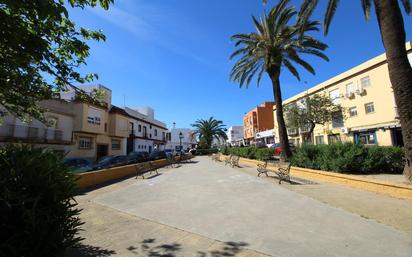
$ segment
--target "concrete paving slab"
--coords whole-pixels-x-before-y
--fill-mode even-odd
[[[124,188],[102,194],[94,198],[95,202],[133,215],[224,242],[246,243],[249,249],[275,256],[374,256],[411,256],[412,248],[412,236],[387,226],[317,201],[313,199],[272,184],[262,179],[229,168],[220,163],[213,163],[205,157],[195,158],[199,163],[186,165],[149,180],[138,180]]]

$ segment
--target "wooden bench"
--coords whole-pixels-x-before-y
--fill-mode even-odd
[[[239,162],[240,156],[233,156],[231,159],[230,163],[233,169],[235,167],[240,167],[239,164]]]
[[[257,164],[258,177],[260,177],[261,174],[266,174],[264,175],[268,176],[267,172],[267,168],[268,160],[267,160],[263,163]]]
[[[225,166],[228,164],[232,164],[231,163],[233,156],[234,155],[230,154],[229,157],[224,160]]]
[[[290,183],[290,175],[291,163],[288,163],[286,167],[279,167],[277,172],[276,170],[275,172],[279,178],[279,183],[280,185],[282,180],[287,181]]]
[[[217,154],[212,154],[212,160],[215,161],[220,162],[220,153],[215,153]]]
[[[144,180],[144,174],[148,172],[153,173],[151,172],[155,172],[157,176],[159,174],[157,168],[153,163],[149,161],[150,162],[146,162],[138,164],[135,165],[136,169],[136,180],[139,176],[140,175]]]

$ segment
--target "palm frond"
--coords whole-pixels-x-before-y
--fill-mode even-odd
[[[369,20],[370,16],[371,2],[371,0],[361,0],[362,7],[364,14],[366,20]]]
[[[325,14],[324,21],[324,34],[327,35],[328,33],[329,27],[332,20],[336,11],[337,7],[338,3],[339,5],[339,0],[329,0]]]
[[[411,10],[411,7],[410,0],[401,0],[402,3],[406,13],[409,14],[410,14]]]

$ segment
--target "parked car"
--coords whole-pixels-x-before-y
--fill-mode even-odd
[[[127,156],[125,155],[114,155],[116,156],[109,155],[111,156],[107,156],[103,157],[96,162],[92,167],[93,167],[93,170],[103,169],[105,168],[109,168],[122,165],[128,164],[129,160]]]
[[[174,151],[171,149],[166,149],[164,150],[167,156],[173,156],[174,155]]]
[[[275,149],[274,150],[274,156],[280,156],[283,151],[283,149],[280,144],[281,143],[276,143],[271,146],[271,148]],[[292,152],[293,150],[294,152],[295,148],[294,144],[289,142],[289,145]]]
[[[130,152],[128,155],[129,164],[130,163],[137,163],[144,162],[149,160],[149,153],[142,151],[138,152]]]
[[[70,168],[72,172],[77,173],[86,172],[92,170],[92,162],[84,158],[65,158],[64,161],[65,164]]]
[[[149,160],[153,161],[154,160],[166,159],[167,157],[167,153],[164,151],[155,151],[151,153],[150,152],[149,159]]]

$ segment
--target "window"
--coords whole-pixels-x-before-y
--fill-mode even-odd
[[[104,126],[104,131],[107,132],[107,123],[105,123]]]
[[[364,77],[360,79],[361,84],[361,88],[363,89],[370,86],[371,85],[370,82],[369,76],[365,77]]]
[[[352,117],[356,117],[357,115],[357,108],[355,107],[350,107],[349,110],[349,116]]]
[[[86,137],[80,137],[79,140],[79,149],[92,149],[92,142],[93,144],[92,138]]]
[[[116,139],[112,139],[111,142],[112,146],[112,150],[120,150],[121,148],[121,141]]]
[[[341,139],[339,134],[330,134],[332,135],[328,135],[328,144],[332,144],[341,142]]]
[[[138,149],[140,149],[140,145],[138,145]]]
[[[88,118],[87,116],[88,123],[93,124],[100,125],[101,123],[101,110],[94,108],[89,107],[88,110]]]
[[[141,132],[142,131],[142,127],[139,123],[138,128],[138,132]]]
[[[349,94],[354,93],[354,87],[353,83],[350,83],[346,85],[346,91],[347,95],[351,95]]]
[[[318,136],[315,136],[315,139],[316,145],[324,144],[324,136],[322,135]]]
[[[157,129],[155,129],[154,132],[154,136],[156,137],[158,133],[157,134]]]
[[[339,128],[344,126],[343,117],[342,112],[338,111],[340,112],[336,112],[332,114],[332,127],[335,128]]]
[[[355,137],[355,143],[361,143],[369,145],[374,144],[376,144],[376,135],[375,131],[366,131],[364,132],[356,133],[354,139]]]
[[[331,101],[335,104],[339,104],[340,100],[340,90],[338,89],[336,89],[331,91],[330,90],[329,94]]]
[[[367,114],[375,112],[374,106],[373,102],[369,103],[366,103],[365,106],[365,113]]]

